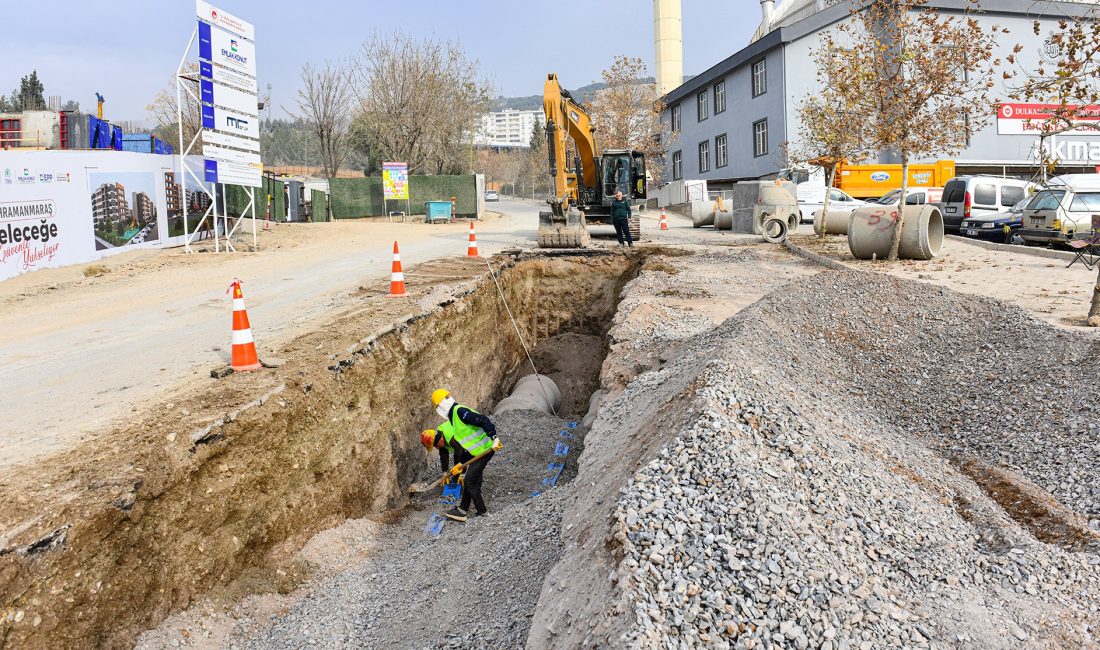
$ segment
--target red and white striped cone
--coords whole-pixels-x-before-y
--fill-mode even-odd
[[[470,225],[469,240],[467,256],[476,258],[479,257],[478,252],[478,248],[476,238],[474,222],[471,220]]]
[[[664,207],[661,210],[659,229],[662,230],[668,230],[669,228],[666,215]]]
[[[405,284],[400,255],[397,242],[395,240],[393,250],[393,257],[391,277],[391,290],[387,297],[404,297],[408,295]]]
[[[236,278],[226,292],[233,291],[233,303],[231,353],[231,368],[235,371],[249,371],[256,370],[262,367],[259,361],[241,289],[241,282]]]

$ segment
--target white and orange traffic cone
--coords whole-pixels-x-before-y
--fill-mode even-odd
[[[233,303],[231,353],[231,368],[235,371],[249,371],[256,370],[262,367],[259,361],[241,289],[241,281],[235,278],[227,291],[233,290]]]
[[[404,297],[408,295],[406,289],[399,250],[397,242],[395,240],[393,250],[393,257],[391,277],[391,290],[387,297]]]
[[[666,215],[664,207],[661,210],[659,228],[661,230],[668,230],[669,228]]]
[[[475,231],[474,221],[470,221],[470,225],[469,240],[467,256],[470,257],[479,257]]]

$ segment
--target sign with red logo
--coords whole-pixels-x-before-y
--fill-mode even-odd
[[[1054,120],[1059,104],[1025,103],[1003,103],[997,107],[997,119],[998,135],[1038,135],[1045,131],[1057,131],[1065,126],[1064,120]],[[1061,133],[1061,135],[1097,135],[1100,131],[1100,105],[1091,105],[1076,108],[1072,115],[1072,121],[1082,126]],[[1091,124],[1098,128],[1088,128]]]
[[[250,40],[255,41],[255,30],[253,25],[223,10],[214,7],[203,0],[196,0],[196,17]]]

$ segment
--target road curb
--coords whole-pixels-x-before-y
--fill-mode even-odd
[[[834,270],[841,271],[855,271],[858,270],[848,266],[841,262],[831,259],[810,251],[793,243],[788,238],[784,243],[789,251],[807,260]]]
[[[1070,252],[1041,248],[1037,248],[1015,245],[1004,244],[973,239],[955,235],[945,235],[947,239],[960,242],[987,250],[1012,252],[1042,258],[1063,260],[1068,262],[1074,260],[1074,254]]]

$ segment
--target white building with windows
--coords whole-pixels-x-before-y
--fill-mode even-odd
[[[544,122],[543,110],[504,110],[481,115],[475,138],[475,144],[479,146],[506,148],[526,148],[530,146],[531,137],[536,125]]]
[[[665,95],[666,113],[672,132],[667,151],[670,180],[703,179],[716,189],[737,181],[773,177],[784,164],[782,144],[798,138],[797,110],[801,100],[818,87],[817,73],[812,56],[821,41],[821,35],[850,18],[852,0],[768,0],[761,0],[761,24],[750,43]],[[988,126],[975,134],[966,150],[955,157],[957,173],[989,173],[1024,176],[1034,172],[1037,136],[1027,128],[1026,117],[1041,110],[1042,105],[1013,98],[1010,87],[998,87],[991,93],[1005,102],[989,109],[997,114]],[[1017,58],[1024,69],[1035,69],[1042,60],[1049,68],[1060,55],[1049,39],[1063,17],[1086,16],[1098,0],[986,0],[976,18],[985,26],[998,25],[1010,31],[1002,36],[995,56],[1004,59],[1018,43],[1023,47]],[[1091,171],[1100,164],[1100,137],[1091,131],[1061,134],[1050,148],[1063,160],[1063,171]],[[968,5],[967,0],[929,0],[927,6],[943,13],[961,15]],[[879,154],[880,163],[897,163],[892,151]],[[1040,27],[1038,35],[1033,28],[1037,21]]]

